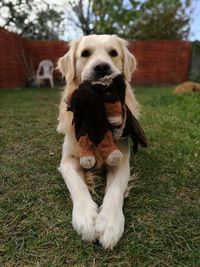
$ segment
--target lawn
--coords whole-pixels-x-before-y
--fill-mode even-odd
[[[170,88],[146,88],[136,88],[136,95],[143,107],[141,121],[149,141],[149,148],[141,150],[131,158],[131,165],[137,177],[131,184],[132,188],[128,196],[125,200],[124,211],[126,219],[125,232],[118,245],[113,251],[105,251],[101,246],[82,242],[71,226],[71,215],[72,203],[67,189],[57,169],[61,156],[61,146],[64,138],[55,132],[60,91],[55,89],[40,89],[0,90],[0,96],[1,138],[0,143],[1,155],[0,176],[1,174],[0,201],[1,208],[0,215],[0,266],[57,266],[93,266],[176,267],[200,267],[200,117],[199,113],[200,105],[200,94],[189,94],[182,96],[173,96]]]

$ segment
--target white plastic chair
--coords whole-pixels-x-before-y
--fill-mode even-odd
[[[37,70],[36,76],[36,80],[37,86],[41,86],[40,85],[41,80],[48,79],[49,79],[51,87],[54,87],[53,74],[54,67],[53,63],[49,60],[44,60],[39,63],[39,66]]]

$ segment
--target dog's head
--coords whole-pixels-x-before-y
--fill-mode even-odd
[[[127,46],[127,42],[120,38],[115,35],[91,35],[89,36],[85,36],[71,42],[70,49],[66,55],[59,59],[58,63],[58,67],[61,72],[65,77],[67,82],[69,83],[75,80],[79,83],[85,80],[97,80],[105,75],[109,75],[113,73],[119,74],[120,73],[124,74],[125,78],[130,82],[132,73],[136,67],[136,61],[133,55],[128,51]]]

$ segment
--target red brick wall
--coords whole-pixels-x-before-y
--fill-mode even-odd
[[[137,85],[152,84],[156,85],[169,84],[176,84],[187,80],[188,77],[191,53],[191,43],[182,41],[137,41],[133,42],[130,42],[130,51],[133,52],[138,62],[138,68],[133,77],[132,82]],[[0,88],[12,88],[25,85],[27,75],[27,71],[23,59],[23,53],[32,69],[36,70],[39,62],[44,59],[51,59],[56,65],[58,58],[66,53],[68,49],[67,42],[30,40],[24,39],[17,35],[0,28],[0,64],[1,68],[0,75]]]

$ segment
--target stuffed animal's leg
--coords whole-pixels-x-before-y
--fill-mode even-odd
[[[112,132],[109,129],[105,134],[105,135],[102,141],[98,144],[97,149],[97,150],[103,159],[108,165],[113,166],[117,166],[120,162],[122,158],[122,153],[118,149],[115,144],[113,140]]]
[[[122,124],[123,120],[123,107],[125,100],[125,93],[126,87],[123,76],[121,75],[117,75],[112,81],[112,82],[105,91],[105,108],[107,119],[112,126],[119,126]]]
[[[81,136],[78,141],[79,148],[80,164],[83,168],[88,169],[94,167],[95,163],[96,163],[94,151],[94,147],[93,144],[89,138],[88,135],[83,135],[85,136]]]
[[[73,120],[75,128],[75,134],[77,142],[78,142],[79,148],[80,165],[85,169],[90,169],[94,166],[96,162],[94,150],[94,146],[91,140],[88,135],[85,124],[85,114],[84,112],[85,110],[82,92],[78,90],[74,92],[73,99],[73,108],[74,116]]]
[[[105,102],[105,109],[108,122],[113,126],[120,126],[122,123],[123,118],[122,113],[123,113],[122,110],[121,102],[119,101],[115,101],[117,102]]]

